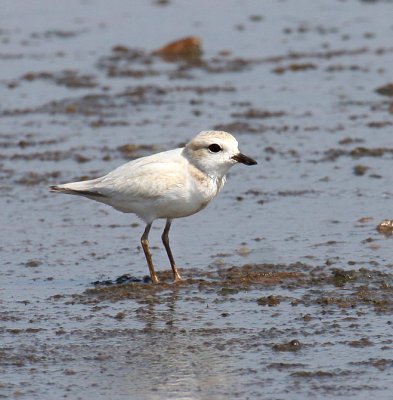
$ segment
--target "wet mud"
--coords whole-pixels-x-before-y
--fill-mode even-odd
[[[131,2],[75,1],[54,5],[47,0],[24,4],[23,13],[17,3],[7,0],[3,6],[4,19],[0,33],[1,88],[3,93],[0,115],[1,286],[0,291],[0,398],[37,399],[70,398],[87,399],[282,399],[391,398],[393,362],[392,350],[393,276],[392,245],[392,146],[393,108],[391,67],[393,63],[391,1],[296,1],[271,2],[229,1],[225,13],[220,2],[191,2],[186,9],[174,1]],[[171,244],[184,281],[175,284],[160,240],[162,221],[153,225],[150,244],[161,284],[152,285],[139,241],[145,225],[135,217],[83,199],[48,193],[48,185],[100,176],[129,160],[182,145],[203,129],[226,129],[237,137],[241,150],[259,161],[256,169],[233,168],[221,195],[202,213],[172,223]]]

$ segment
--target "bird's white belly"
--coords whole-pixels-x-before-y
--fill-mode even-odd
[[[188,197],[187,201],[184,201],[184,199],[178,197],[174,199],[169,198],[163,199],[162,198],[157,201],[156,214],[158,218],[171,218],[169,219],[185,217],[193,214],[199,211],[207,206],[214,196],[202,196],[198,193]]]

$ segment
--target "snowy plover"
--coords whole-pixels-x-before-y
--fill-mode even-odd
[[[220,191],[226,180],[225,176],[231,166],[237,163],[242,163],[246,165],[256,165],[256,161],[239,152],[238,143],[231,134],[221,131],[203,131],[196,136],[184,147],[155,154],[128,162],[102,177],[91,180],[63,184],[50,187],[51,191],[83,196],[93,200],[107,204],[122,212],[136,214],[147,224],[141,239],[141,243],[143,248],[153,283],[159,283],[155,272],[149,245],[148,236],[154,219],[166,219],[166,224],[162,236],[162,240],[171,265],[175,281],[181,280],[169,243],[169,231],[173,219],[191,215],[205,208]]]

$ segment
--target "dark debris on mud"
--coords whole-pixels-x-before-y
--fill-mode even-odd
[[[390,155],[391,157],[393,154],[393,148],[389,147],[380,147],[374,148],[360,147],[356,147],[351,150],[339,149],[330,149],[324,152],[324,157],[319,161],[334,161],[341,157],[349,157],[355,159],[366,157],[382,157]]]
[[[50,81],[60,86],[65,86],[69,88],[75,89],[80,88],[93,88],[97,87],[97,83],[94,76],[90,75],[80,75],[78,71],[72,70],[66,70],[58,73],[46,72],[41,72],[37,73],[29,72],[22,76],[22,79],[26,81],[31,82],[39,80],[46,81]]]
[[[186,294],[193,290],[201,294],[215,293],[223,298],[231,298],[244,291],[261,290],[275,287],[289,291],[304,289],[303,297],[289,297],[275,296],[261,297],[256,300],[260,306],[276,306],[282,302],[288,302],[293,306],[301,304],[344,308],[355,308],[359,306],[370,306],[378,313],[388,313],[393,312],[393,275],[363,268],[356,270],[344,270],[335,268],[321,267],[314,267],[301,263],[289,265],[269,264],[246,264],[242,266],[222,267],[210,272],[196,269],[190,269],[184,272],[190,276],[179,283],[172,283],[171,272],[159,272],[160,285],[152,285],[148,277],[141,279],[128,276],[123,276],[114,281],[110,280],[94,282],[95,287],[73,296],[73,301],[90,304],[97,304],[104,301],[115,302],[127,299],[135,300],[142,303],[153,297],[158,301],[159,294],[170,291]]]

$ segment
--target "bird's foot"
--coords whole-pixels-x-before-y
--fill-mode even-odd
[[[174,283],[178,283],[182,281],[183,281],[183,279],[177,271],[175,274],[174,272]]]

